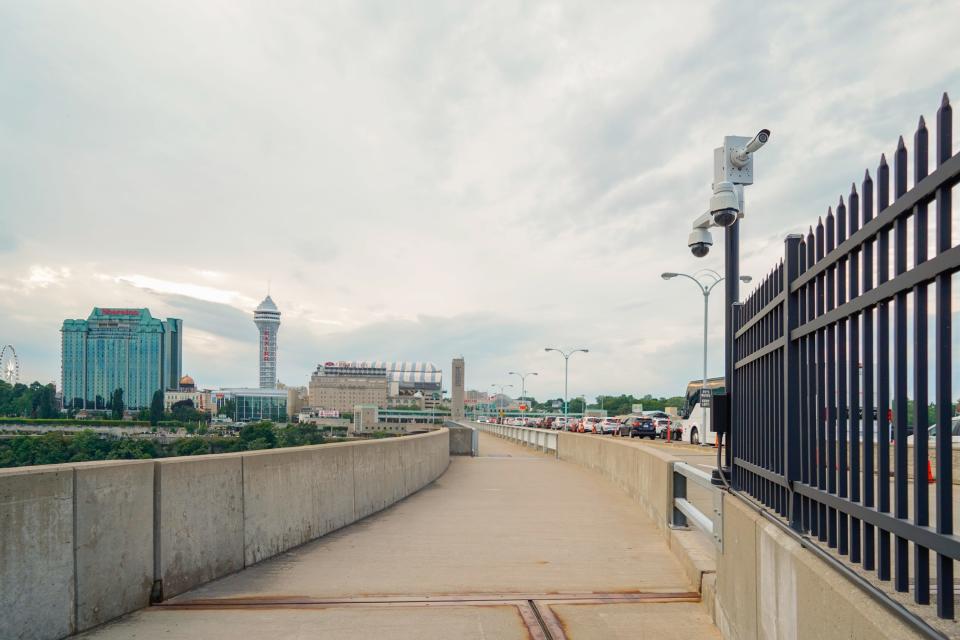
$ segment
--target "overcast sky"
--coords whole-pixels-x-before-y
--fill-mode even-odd
[[[304,385],[316,363],[331,359],[429,359],[449,371],[451,357],[466,357],[468,387],[510,382],[509,370],[540,371],[528,387],[539,398],[562,394],[563,362],[544,346],[591,348],[571,361],[570,393],[678,393],[701,371],[702,301],[690,282],[660,280],[661,271],[722,270],[722,243],[703,261],[691,257],[685,244],[691,221],[709,202],[713,150],[727,134],[750,135],[767,126],[774,136],[756,159],[757,183],[749,188],[742,235],[743,273],[763,276],[782,254],[784,234],[803,231],[905,135],[911,136],[920,113],[931,123],[944,90],[960,96],[960,4],[953,2],[530,2],[177,2],[0,1],[0,342],[17,346],[24,380],[60,381],[60,327],[64,318],[86,318],[93,306],[140,307],[185,321],[184,370],[206,387],[256,385],[257,336],[250,313],[269,288],[284,317],[279,336],[279,379]],[[712,305],[711,374],[721,374],[721,289]]]

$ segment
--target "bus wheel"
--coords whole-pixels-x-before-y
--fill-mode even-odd
[[[700,441],[698,431],[696,427],[692,427],[690,435],[690,440],[692,444],[699,445]]]

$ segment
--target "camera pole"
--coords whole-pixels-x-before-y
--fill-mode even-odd
[[[734,306],[739,300],[739,283],[740,279],[739,258],[739,219],[734,224],[726,228],[725,237],[725,311],[724,315],[725,337],[725,388],[728,399],[727,407],[730,414],[727,421],[728,428],[723,475],[729,478],[732,467],[731,428],[731,420],[735,410],[734,405],[733,387],[734,351],[734,324],[733,320]]]

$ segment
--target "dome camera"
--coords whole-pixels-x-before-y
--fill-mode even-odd
[[[699,228],[695,228],[690,233],[688,237],[688,246],[694,256],[700,258],[704,257],[708,254],[713,242],[712,236],[707,229]]]
[[[714,193],[710,201],[710,211],[715,224],[722,227],[728,227],[735,223],[740,212],[739,201],[737,194],[732,183],[728,182],[720,182],[714,186]]]

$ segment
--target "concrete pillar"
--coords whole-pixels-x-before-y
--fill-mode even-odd
[[[452,365],[452,385],[451,389],[452,397],[451,417],[455,420],[465,418],[464,400],[465,396],[465,366],[463,357],[453,358]]]

